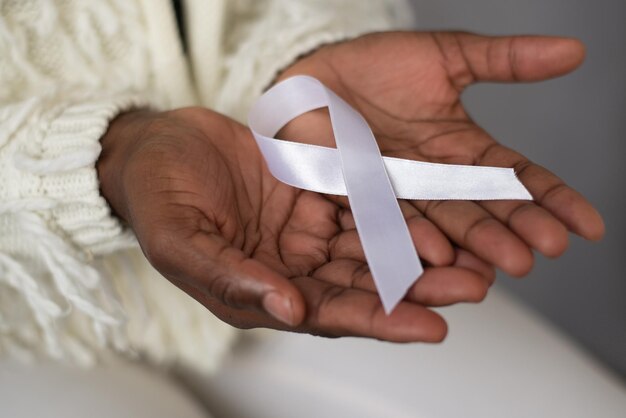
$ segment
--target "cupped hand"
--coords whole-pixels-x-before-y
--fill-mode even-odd
[[[603,220],[589,202],[549,171],[520,154],[500,144],[472,120],[462,105],[461,94],[471,84],[482,81],[513,82],[537,81],[565,74],[575,69],[584,60],[584,48],[579,41],[563,38],[519,36],[515,37],[488,37],[465,33],[447,32],[437,33],[394,32],[370,34],[350,41],[328,45],[305,57],[282,73],[278,80],[298,74],[312,75],[328,86],[364,115],[375,134],[383,154],[408,159],[444,163],[511,167],[533,196],[534,201],[416,201],[405,203],[412,207],[412,217],[420,219],[421,230],[417,238],[417,249],[437,246],[432,256],[444,262],[451,259],[454,247],[460,247],[513,276],[524,276],[533,266],[533,249],[549,257],[560,256],[568,246],[568,230],[590,240],[599,240],[604,232]],[[291,122],[281,133],[282,137],[329,146],[335,146],[326,111],[318,110]],[[335,203],[348,208],[346,198],[334,198]]]
[[[466,251],[453,251],[444,237],[436,234],[434,228],[415,207],[404,201],[402,206],[419,251],[427,266],[425,274],[390,316],[385,315],[369,273],[350,211],[322,195],[292,188],[275,180],[268,171],[249,129],[217,113],[200,107],[160,113],[140,110],[123,114],[113,121],[102,141],[103,151],[97,165],[102,192],[118,215],[132,227],[147,258],[164,276],[203,304],[221,319],[235,326],[245,328],[261,326],[329,336],[355,335],[397,341],[439,341],[446,335],[446,324],[440,316],[424,306],[439,306],[463,301],[474,302],[482,300],[495,275],[491,267]]]

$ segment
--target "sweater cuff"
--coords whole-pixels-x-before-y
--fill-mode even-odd
[[[24,174],[20,190],[23,194],[22,198],[43,197],[52,202],[52,209],[44,214],[50,228],[60,235],[65,237],[88,255],[107,253],[136,244],[132,231],[123,226],[118,218],[112,215],[111,209],[100,193],[99,182],[95,165],[101,151],[100,138],[105,134],[111,120],[123,112],[148,106],[147,101],[136,95],[122,95],[114,97],[65,105],[57,108],[48,120],[46,125],[28,146],[15,156],[15,167]]]

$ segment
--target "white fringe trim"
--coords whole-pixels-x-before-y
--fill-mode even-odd
[[[33,185],[43,184],[46,178],[70,175],[55,193],[64,193],[64,187],[73,198],[53,197],[40,185],[37,197],[5,198],[0,202],[0,255],[0,353],[25,361],[49,358],[84,366],[91,366],[107,351],[116,351],[131,357],[141,355],[156,363],[165,364],[178,362],[209,372],[215,369],[236,335],[234,329],[215,318],[209,312],[154,271],[136,247],[136,241],[118,225],[107,210],[92,210],[73,231],[62,228],[57,217],[62,209],[77,202],[95,209],[107,205],[97,191],[98,183],[93,180],[96,161],[100,153],[99,139],[116,113],[141,105],[141,101],[131,96],[121,97],[50,109],[43,114],[39,108],[23,105],[31,113],[30,118],[21,111],[2,121],[7,146],[17,127],[26,124],[27,140],[34,147],[15,147],[12,153],[14,177],[28,177]],[[136,249],[94,260],[91,252],[79,246],[77,237],[92,230],[96,239],[89,248],[112,251],[132,246]],[[76,226],[76,213],[68,213]]]

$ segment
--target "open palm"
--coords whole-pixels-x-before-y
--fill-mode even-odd
[[[534,197],[534,202],[506,201],[413,201],[409,203],[430,225],[418,239],[427,242],[440,242],[446,238],[513,276],[522,276],[528,273],[533,263],[532,248],[550,257],[558,256],[568,247],[567,229],[588,239],[600,239],[604,230],[602,220],[595,210],[583,197],[545,169],[531,162],[522,155],[501,145],[469,117],[461,103],[461,93],[470,84],[481,81],[537,81],[571,72],[582,62],[585,50],[579,42],[571,39],[540,37],[513,37],[493,38],[464,33],[430,33],[399,32],[370,34],[352,41],[330,45],[301,60],[282,74],[281,79],[300,73],[318,78],[362,113],[372,128],[384,155],[430,162],[511,167]],[[292,122],[283,132],[283,136],[333,146],[333,139],[325,112],[317,111]],[[347,201],[341,197],[338,202],[345,205]]]

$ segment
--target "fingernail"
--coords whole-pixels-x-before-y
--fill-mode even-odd
[[[288,325],[293,325],[293,311],[291,301],[287,298],[282,296],[278,293],[274,292],[270,292],[263,298],[263,306],[266,311],[276,319]]]

